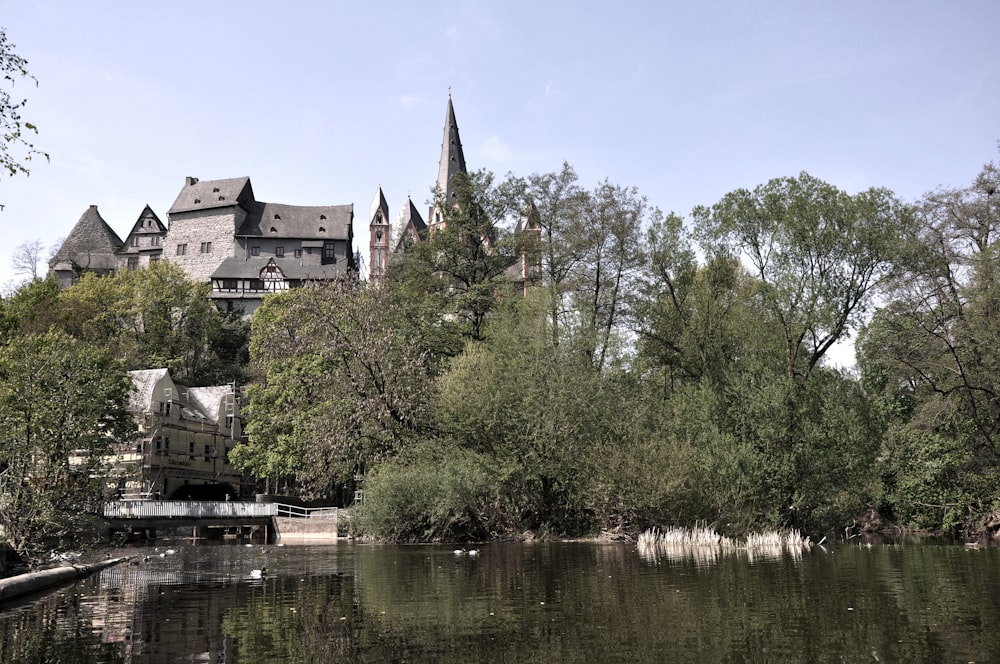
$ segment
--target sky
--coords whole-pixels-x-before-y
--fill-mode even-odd
[[[728,192],[806,171],[851,193],[879,185],[912,202],[934,188],[967,186],[986,162],[997,161],[1000,135],[1000,0],[726,1],[636,1],[454,0],[415,2],[300,2],[0,0],[0,24],[38,84],[18,79],[11,95],[28,100],[22,116],[39,127],[33,142],[51,158],[30,161],[30,176],[0,174],[0,228],[0,286],[12,284],[11,252],[18,244],[39,239],[49,246],[66,235],[91,203],[123,238],[147,203],[164,220],[187,175],[211,180],[249,175],[257,200],[296,205],[355,205],[355,246],[367,257],[369,205],[381,185],[394,218],[409,196],[424,210],[437,174],[448,94],[452,95],[468,168],[520,175],[557,171],[567,161],[588,189],[603,181],[636,188],[652,205],[687,216],[695,205],[711,205]]]

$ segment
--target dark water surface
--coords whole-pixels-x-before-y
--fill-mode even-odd
[[[72,586],[0,612],[0,662],[590,662],[1000,662],[1000,550],[921,544],[866,547],[843,545],[813,549],[800,556],[749,557],[745,552],[645,558],[630,544],[570,543],[493,544],[481,546],[478,556],[457,555],[448,547],[339,544],[318,546],[175,546],[176,553],[160,557],[161,550],[126,550],[125,554],[152,555],[149,561],[112,568]],[[267,566],[264,579],[251,578],[251,570]]]

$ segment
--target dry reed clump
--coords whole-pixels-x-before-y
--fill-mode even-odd
[[[779,556],[783,553],[789,553],[796,557],[800,557],[803,551],[811,547],[811,540],[796,530],[752,533],[742,540],[735,540],[722,535],[704,525],[691,528],[650,529],[640,534],[637,541],[637,548],[644,557],[676,559],[692,557],[699,559],[715,560],[720,554],[734,552],[745,552],[751,559],[759,557],[766,558]]]

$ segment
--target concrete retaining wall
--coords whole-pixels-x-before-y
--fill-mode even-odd
[[[301,542],[305,541],[326,542],[335,541],[338,536],[338,518],[297,518],[275,517],[274,521],[276,542]]]

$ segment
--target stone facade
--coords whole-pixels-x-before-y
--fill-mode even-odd
[[[238,207],[211,210],[212,214],[194,211],[171,214],[169,229],[163,242],[165,258],[181,267],[191,278],[200,281],[208,281],[225,259],[234,256],[237,248],[234,234],[246,217],[246,211]]]

